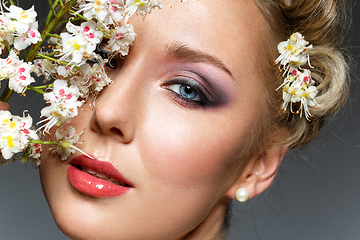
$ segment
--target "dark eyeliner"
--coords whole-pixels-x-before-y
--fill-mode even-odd
[[[173,93],[176,99],[180,101],[180,104],[182,104],[189,107],[204,107],[214,105],[213,101],[209,93],[206,94],[207,90],[200,87],[192,81],[182,78],[179,78],[171,80],[164,85],[167,89]],[[169,88],[169,86],[174,85],[178,85],[176,84],[181,85],[190,86],[199,96],[201,100],[193,100],[185,97],[180,94]]]

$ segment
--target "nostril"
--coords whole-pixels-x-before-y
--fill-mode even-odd
[[[111,132],[117,135],[121,135],[122,137],[123,133],[117,128],[113,127],[110,129],[110,133]]]

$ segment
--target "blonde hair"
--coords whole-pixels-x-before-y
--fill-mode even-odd
[[[292,1],[286,0],[254,0],[264,15],[269,25],[269,31],[272,37],[269,43],[270,52],[268,61],[271,74],[267,76],[266,83],[269,92],[267,101],[270,106],[266,111],[269,117],[265,119],[264,123],[272,134],[278,129],[284,128],[288,130],[289,134],[286,139],[282,139],[283,143],[295,148],[307,144],[316,136],[323,124],[326,117],[337,112],[346,100],[348,92],[348,67],[344,51],[340,46],[343,27],[345,6],[345,2],[341,0],[296,0]],[[282,75],[279,71],[278,67],[273,64],[278,55],[276,44],[287,39],[293,32],[299,32],[313,45],[313,49],[310,53],[310,60],[313,68],[307,67],[312,73],[312,78],[316,81],[319,92],[316,98],[317,105],[308,108],[313,116],[310,122],[304,117],[300,117],[297,113],[285,112],[280,108],[283,102],[281,90],[276,91],[276,89],[283,81]]]

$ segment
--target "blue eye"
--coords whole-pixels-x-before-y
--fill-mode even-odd
[[[196,88],[192,86],[184,84],[173,84],[169,86],[170,89],[181,96],[182,97],[188,100],[196,101],[200,101],[202,100]]]
[[[172,92],[175,99],[178,103],[187,107],[203,107],[213,105],[214,103],[210,94],[203,86],[196,81],[192,80],[184,79],[174,79],[163,86]]]

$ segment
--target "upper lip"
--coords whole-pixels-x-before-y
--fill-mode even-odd
[[[133,187],[132,183],[127,180],[113,165],[113,164],[107,161],[103,161],[96,159],[97,158],[92,159],[84,155],[81,155],[74,158],[70,161],[70,164],[76,166],[74,167],[89,168],[97,172],[102,173],[107,175],[113,179],[120,182],[124,185],[128,185],[129,187]]]

